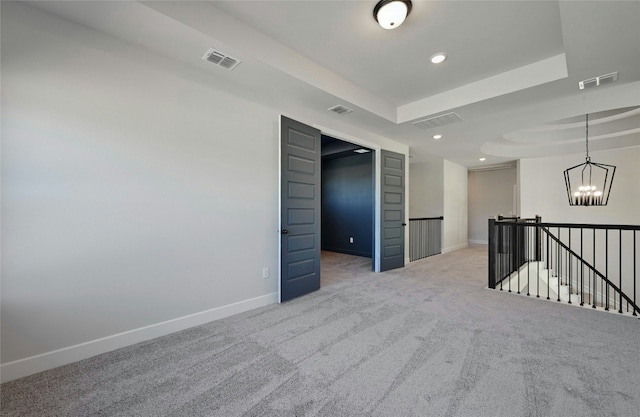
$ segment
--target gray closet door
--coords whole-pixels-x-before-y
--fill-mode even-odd
[[[320,268],[321,242],[320,238],[321,148],[321,132],[316,129],[281,115],[281,256],[280,303],[320,289]]]
[[[384,271],[404,267],[404,251],[405,221],[404,215],[405,211],[405,186],[404,182],[405,172],[405,164],[404,155],[388,151],[381,150],[381,208],[380,212],[381,218],[381,245],[380,270]]]

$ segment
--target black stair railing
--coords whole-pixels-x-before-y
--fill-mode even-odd
[[[489,220],[489,288],[520,292],[525,290],[527,295],[545,296],[550,300],[552,292],[556,300],[571,303],[578,302],[582,305],[636,315],[640,312],[638,305],[639,295],[637,260],[640,255],[637,240],[640,226],[554,223],[542,223],[540,218],[533,219],[500,218]]]

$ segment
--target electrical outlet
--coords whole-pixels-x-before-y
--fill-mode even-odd
[[[262,270],[262,277],[265,279],[269,278],[269,274],[270,272],[268,267],[264,267]]]
[[[350,237],[349,239],[349,243],[353,244],[354,242],[354,241],[353,237]]]

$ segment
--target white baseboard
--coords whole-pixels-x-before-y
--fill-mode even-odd
[[[469,244],[487,245],[488,245],[488,241],[486,240],[468,240]]]
[[[463,243],[458,245],[452,246],[445,248],[442,249],[442,253],[444,254],[450,252],[468,247],[468,241],[467,243]]]
[[[166,321],[116,334],[49,352],[10,362],[0,365],[0,379],[2,383],[88,358],[100,354],[196,326],[278,302],[278,293],[272,293],[266,295],[215,308]]]

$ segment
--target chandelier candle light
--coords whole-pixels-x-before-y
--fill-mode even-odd
[[[616,168],[616,166],[592,162],[589,156],[589,149],[588,145],[589,133],[589,116],[587,113],[586,118],[586,162],[575,166],[564,171],[565,183],[570,206],[603,206],[607,205]]]

